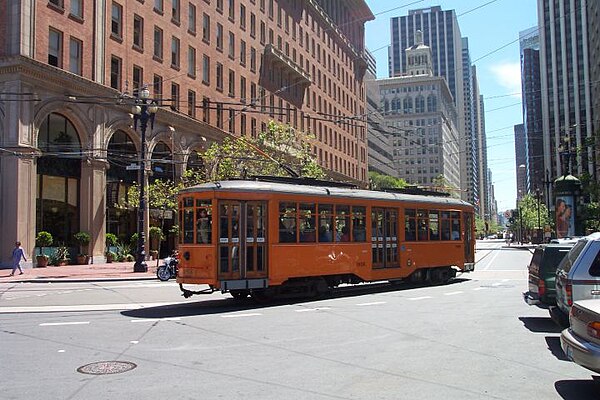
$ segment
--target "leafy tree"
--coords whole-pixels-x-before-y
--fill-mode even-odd
[[[407,182],[403,179],[394,177],[388,175],[382,174],[373,171],[369,171],[369,179],[370,185],[373,190],[379,190],[389,188],[403,188],[407,186]]]
[[[450,196],[454,198],[460,198],[460,193],[459,188],[455,187],[455,186],[450,184],[444,176],[441,174],[432,180],[432,185],[435,190],[442,192],[450,193]]]
[[[246,138],[240,138],[234,139],[227,137],[220,143],[213,143],[202,156],[207,170],[206,178],[211,181],[250,175],[290,176],[290,173],[304,177],[321,178],[325,177],[325,173],[319,165],[311,151],[311,142],[314,138],[307,134],[295,130],[288,125],[282,125],[270,120],[266,131],[260,133],[256,139]]]

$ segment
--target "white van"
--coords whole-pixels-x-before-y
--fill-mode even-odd
[[[590,299],[600,299],[600,231],[585,237],[578,241],[561,262],[558,266],[556,276],[556,299],[557,307],[550,307],[550,315],[555,322],[564,327],[568,326],[568,316],[572,305],[574,301]]]

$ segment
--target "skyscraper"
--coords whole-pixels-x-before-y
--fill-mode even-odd
[[[543,134],[541,88],[539,53],[539,32],[537,26],[520,32],[520,49],[523,119],[523,128],[524,142],[522,143],[526,157],[522,160],[517,160],[517,167],[522,164],[526,165],[525,193],[533,192],[536,188],[544,189],[545,175],[543,153]]]
[[[587,3],[594,0],[582,0],[575,2],[564,0],[538,0],[538,15],[541,39],[540,55],[542,106],[544,141],[544,161],[552,179],[568,172],[578,175],[585,173],[594,174],[593,119],[590,60],[588,29]]]
[[[473,204],[475,204],[478,194],[478,187],[479,181],[478,172],[477,143],[473,99],[473,79],[468,42],[468,38],[462,38],[462,57],[464,105],[464,140],[460,140],[461,164],[461,190],[463,194],[463,198]]]

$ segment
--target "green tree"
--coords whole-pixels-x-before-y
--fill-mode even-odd
[[[460,190],[456,187],[448,182],[448,180],[441,174],[434,178],[433,177],[432,183],[433,189],[442,192],[450,193],[450,196],[454,198],[460,198]]]
[[[370,185],[373,190],[380,190],[388,188],[404,188],[407,186],[407,182],[403,179],[394,177],[388,175],[382,174],[373,171],[369,171],[369,179]]]

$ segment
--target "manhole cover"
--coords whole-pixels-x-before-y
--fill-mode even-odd
[[[95,375],[116,374],[126,372],[133,369],[137,367],[137,365],[131,362],[119,361],[102,361],[100,362],[91,363],[80,367],[76,370],[81,373]]]

